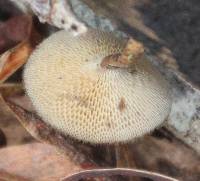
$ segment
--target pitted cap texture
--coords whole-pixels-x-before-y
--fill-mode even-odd
[[[73,37],[65,31],[60,31],[54,34],[42,42],[33,53],[30,57],[24,71],[24,82],[27,93],[32,101],[35,108],[44,121],[61,132],[72,137],[85,142],[96,143],[112,143],[125,142],[141,136],[151,131],[165,120],[169,113],[171,105],[171,99],[168,84],[158,71],[154,68],[148,60],[144,59],[135,61],[131,71],[123,68],[102,68],[100,64],[104,57],[112,54],[121,53],[126,43],[123,39],[118,39],[110,33],[103,32],[96,30],[89,30],[88,32],[77,37]]]

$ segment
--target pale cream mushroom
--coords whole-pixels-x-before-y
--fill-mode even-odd
[[[74,138],[85,142],[96,143],[112,143],[127,142],[150,132],[164,121],[170,112],[171,102],[169,87],[167,82],[154,66],[150,62],[144,58],[139,59],[132,57],[133,63],[127,66],[122,67],[113,65],[107,67],[105,63],[106,58],[110,59],[110,55],[117,56],[122,52],[126,42],[125,40],[116,38],[113,34],[91,29],[88,32],[77,37],[73,37],[65,31],[60,31],[54,34],[42,42],[33,53],[26,64],[24,74],[24,82],[27,93],[32,101],[35,108],[44,121],[61,132]]]

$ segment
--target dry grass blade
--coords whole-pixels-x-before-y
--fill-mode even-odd
[[[84,168],[86,166],[93,168],[97,167],[93,160],[89,158],[88,154],[81,150],[81,143],[79,144],[75,141],[70,138],[67,138],[62,135],[41,120],[36,115],[25,110],[19,106],[8,100],[5,100],[6,103],[11,110],[15,115],[20,122],[32,136],[39,140],[43,142],[52,144],[56,146],[67,156],[72,160],[73,164],[79,165]]]
[[[107,177],[119,175],[124,176],[137,176],[145,178],[151,179],[154,181],[178,181],[178,180],[171,177],[166,176],[161,174],[156,173],[142,170],[135,169],[121,168],[113,168],[109,169],[99,169],[87,170],[79,172],[68,177],[62,179],[62,181],[77,181],[81,179],[99,177]]]

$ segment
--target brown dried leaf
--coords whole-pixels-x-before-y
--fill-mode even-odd
[[[134,62],[134,60],[139,60],[144,54],[144,46],[139,42],[131,38],[130,38],[127,43],[123,51],[121,56],[120,56],[118,61],[123,64],[128,65],[129,65],[129,64]]]
[[[105,68],[105,67],[108,68],[127,68],[131,65],[136,61],[139,61],[144,54],[144,49],[143,45],[139,42],[131,38],[127,41],[125,48],[121,54],[118,54],[110,55],[104,58],[101,63],[101,66]]]
[[[29,41],[26,40],[19,44],[15,47],[14,48],[7,51],[3,54],[0,57],[0,83],[4,82],[7,78],[11,75],[19,68],[25,63],[33,49],[31,46]]]
[[[21,16],[17,17],[22,19],[19,20],[24,20],[26,22],[24,26],[20,27],[15,31],[12,31],[12,27],[16,22],[16,25],[19,21],[18,19],[14,22],[8,22],[8,26],[5,31],[7,36],[11,37],[12,39],[16,38],[17,40],[21,40],[21,43],[20,43],[13,48],[8,50],[1,55],[0,56],[0,83],[2,83],[25,63],[33,50],[37,44],[41,41],[41,36],[36,30],[33,24],[33,20],[32,17],[28,16]],[[17,31],[22,31],[20,28],[25,29],[26,33],[23,34],[23,36]]]
[[[27,38],[30,34],[32,26],[32,21],[30,16],[24,15],[19,15],[17,16],[11,17],[10,19],[5,22],[0,22],[0,54],[7,50],[8,49],[14,46],[18,43],[22,41]]]
[[[42,181],[58,181],[67,175],[70,175],[79,171],[83,169],[80,166],[73,163],[69,158],[64,155],[60,154],[57,150],[55,146],[47,145],[49,144],[36,143],[27,144],[18,146],[11,146],[0,150],[0,180],[19,181],[29,181],[33,180]]]
[[[9,97],[14,95],[18,95],[24,93],[24,91],[22,85],[23,84],[17,83],[3,83],[5,84],[0,84],[0,93],[1,93],[3,97]]]
[[[29,180],[28,180],[22,177],[17,175],[13,175],[12,173],[9,173],[5,171],[1,171],[0,169],[0,180],[3,181],[31,181]]]
[[[1,99],[0,102],[0,128],[3,132],[4,136],[5,135],[7,146],[14,145],[25,144],[23,143],[31,142],[34,140],[31,136],[22,126],[19,122],[10,111],[3,101]],[[5,84],[1,84],[0,87],[0,91],[2,91],[5,96],[12,95],[13,95],[13,92],[20,93],[21,93],[19,89],[13,85],[8,86],[8,88],[6,87],[1,87]],[[0,139],[1,141],[3,137],[0,136],[2,138]]]
[[[39,140],[43,142],[52,144],[57,146],[61,152],[71,159],[73,164],[78,165],[79,165],[84,168],[86,167],[89,168],[94,168],[97,166],[91,158],[92,150],[88,148],[85,152],[85,149],[83,144],[72,139],[67,137],[67,138],[46,124],[37,116],[33,113],[31,113],[25,110],[19,106],[15,104],[9,100],[6,100],[6,103],[10,109],[15,115],[20,122],[32,136]]]
[[[181,181],[200,181],[200,158],[198,154],[180,140],[175,137],[171,132],[164,128],[160,128],[162,129],[157,130],[152,134],[155,136],[146,136],[138,140],[134,143],[129,145],[129,148],[132,152],[131,157],[129,157],[129,162],[135,161],[137,168],[143,169],[160,173],[168,175]]]

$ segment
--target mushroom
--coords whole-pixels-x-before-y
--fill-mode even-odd
[[[65,31],[60,31],[52,35],[40,44],[30,57],[24,71],[24,82],[26,91],[38,113],[45,122],[64,134],[81,141],[98,144],[109,143],[124,143],[150,132],[163,123],[170,111],[171,105],[171,99],[169,86],[166,80],[154,66],[143,56],[143,52],[129,54],[129,47],[125,48],[126,42],[124,39],[117,38],[111,33],[104,32],[97,30],[91,29],[79,36],[74,37]],[[123,55],[127,56],[124,59]]]

